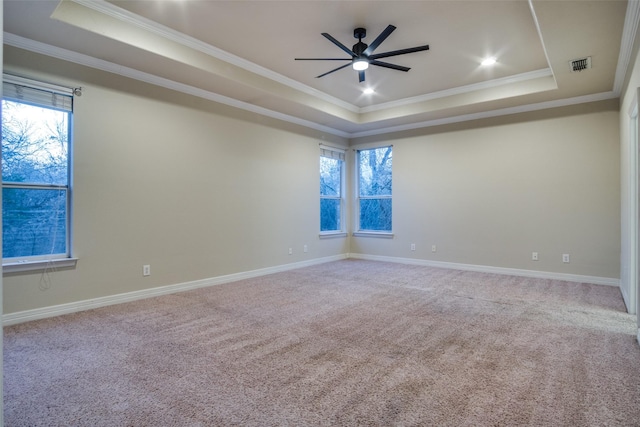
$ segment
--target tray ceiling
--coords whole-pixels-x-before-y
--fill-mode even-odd
[[[4,0],[5,43],[111,71],[345,137],[354,137],[544,107],[618,97],[637,22],[637,12],[625,22],[628,2],[613,0],[581,1],[532,0],[486,1],[247,1],[140,0],[110,1],[68,0],[58,1]],[[412,68],[406,72],[371,66],[363,83],[358,82],[357,72],[348,67],[320,78],[315,77],[342,64],[331,61],[293,61],[297,57],[347,57],[345,53],[320,34],[327,32],[349,48],[357,42],[352,33],[357,26],[367,28],[367,44],[391,23],[398,28],[379,46],[375,53],[428,44],[431,50],[389,58],[385,61]],[[572,73],[568,61],[591,56],[592,69]],[[485,57],[496,57],[497,63],[489,68],[479,64]],[[365,87],[375,90],[372,95],[363,94]]]

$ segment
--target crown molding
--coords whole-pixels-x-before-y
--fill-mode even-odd
[[[5,32],[3,35],[5,44],[18,48],[89,67],[180,92],[251,112],[272,118],[295,124],[345,138],[349,138],[350,134],[346,132],[265,108],[261,107],[208,91],[127,67],[79,53],[50,45]]]
[[[323,100],[355,113],[359,113],[359,107],[327,94],[254,63],[180,32],[120,8],[103,0],[67,0],[144,30],[181,45],[198,51],[241,68],[299,91]]]
[[[628,3],[613,91],[483,112],[396,126],[392,126],[366,131],[350,133],[254,105],[191,86],[173,81],[86,55],[56,47],[8,33],[4,33],[4,43],[16,47],[149,83],[248,111],[299,125],[345,138],[357,138],[486,118],[610,99],[619,97],[629,64],[640,18],[640,1],[630,0]],[[324,100],[356,113],[365,113],[417,103],[445,97],[553,75],[553,70],[548,68],[503,78],[377,105],[360,108],[287,78],[281,75],[200,41],[114,6],[103,0],[68,0],[108,15],[214,57]],[[537,25],[537,19],[531,0],[529,0],[532,15]]]
[[[640,23],[640,1],[634,0],[629,0],[627,4],[619,55],[614,82],[613,91],[620,96],[626,75],[629,68],[633,47],[637,32],[639,21]]]
[[[549,56],[544,40],[538,18],[533,4],[533,0],[528,0],[529,7],[539,39],[544,53],[548,68],[551,72],[557,87],[557,81],[555,75],[551,66],[551,62]]]
[[[405,106],[422,102],[431,101],[436,99],[443,98],[487,89],[491,89],[510,84],[552,76],[554,72],[549,68],[543,69],[496,79],[489,80],[477,83],[458,87],[394,101],[374,105],[366,107],[360,108],[360,113],[366,113]]]
[[[556,100],[488,111],[444,118],[419,122],[403,125],[380,128],[375,130],[351,133],[349,137],[354,138],[365,137],[398,132],[455,123],[521,113],[567,106],[618,98],[620,96],[612,91],[570,98]]]
[[[287,122],[295,124],[344,138],[357,138],[410,130],[441,125],[540,110],[616,98],[620,96],[613,91],[514,107],[432,120],[403,125],[379,128],[374,130],[350,133],[261,107],[191,86],[103,60],[5,32],[3,36],[5,44],[22,49],[93,68],[191,95]]]
[[[103,0],[67,0],[143,30],[154,34],[183,46],[203,53],[284,85],[335,105],[357,114],[361,114],[393,108],[402,107],[418,103],[481,90],[495,88],[500,86],[554,75],[551,68],[544,69],[450,89],[361,108],[294,80],[197,39],[153,21],[118,7]],[[536,16],[532,9],[533,17],[537,24]],[[540,40],[544,49],[544,43]]]

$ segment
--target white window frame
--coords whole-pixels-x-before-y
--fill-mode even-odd
[[[334,230],[320,231],[319,236],[323,238],[344,237],[348,236],[345,230],[345,190],[346,164],[345,160],[346,150],[341,148],[320,144],[320,157],[325,157],[339,160],[341,163],[340,190],[340,194],[338,197],[334,196],[327,196],[320,194],[320,201],[324,199],[339,200],[340,208],[340,230]]]
[[[354,168],[355,173],[354,178],[354,222],[356,225],[356,230],[351,234],[356,237],[394,238],[393,227],[393,219],[392,222],[392,229],[388,231],[365,230],[361,228],[360,219],[360,201],[366,199],[388,199],[393,200],[393,186],[392,188],[391,195],[371,196],[360,196],[360,152],[373,150],[390,147],[394,150],[392,144],[383,145],[365,146],[353,149],[355,153],[354,160],[355,163]],[[393,217],[393,207],[392,209],[392,219]]]
[[[67,159],[67,173],[68,177],[66,185],[40,185],[12,183],[2,183],[2,188],[60,189],[66,191],[66,228],[65,243],[66,253],[37,255],[24,257],[7,258],[3,257],[2,264],[3,273],[11,273],[38,270],[44,270],[50,268],[62,268],[75,267],[77,259],[72,256],[72,226],[73,188],[72,184],[73,168],[72,152],[73,142],[73,97],[79,90],[3,73],[3,99],[20,102],[21,100],[18,88],[14,91],[10,89],[20,87],[34,89],[43,93],[48,93],[47,100],[40,102],[36,99],[26,99],[25,103],[29,104],[53,107],[69,113]]]

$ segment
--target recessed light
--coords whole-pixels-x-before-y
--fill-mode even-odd
[[[491,57],[483,60],[481,63],[482,66],[487,66],[494,65],[497,61],[495,57]]]
[[[367,88],[363,90],[363,93],[369,95],[369,94],[373,94],[374,93],[374,89],[370,88]]]

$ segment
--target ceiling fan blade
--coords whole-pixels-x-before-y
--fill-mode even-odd
[[[322,35],[333,43],[347,53],[352,57],[356,56],[355,55],[352,50],[347,47],[327,33],[321,33]]]
[[[369,56],[396,28],[396,27],[392,25],[388,25],[385,30],[382,31],[378,36],[367,48],[362,54]]]
[[[429,45],[422,45],[424,46],[419,46],[411,48],[404,49],[371,55],[370,54],[369,59],[376,59],[383,58],[400,55],[416,52],[422,51],[429,50]]]
[[[349,63],[344,65],[327,72],[323,74],[317,76],[316,78],[320,78],[334,72],[349,66],[352,65]]]
[[[359,73],[359,81],[360,83],[365,81],[365,72],[364,70],[360,70]]]
[[[352,61],[352,58],[293,58],[296,60],[317,60],[336,61]]]
[[[392,64],[375,60],[371,60],[370,63],[371,65],[375,65],[383,67],[406,72],[410,70],[410,68],[408,67]]]

